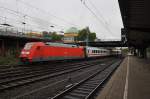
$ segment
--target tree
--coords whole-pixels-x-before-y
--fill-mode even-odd
[[[54,31],[51,35],[51,40],[58,41],[62,40],[62,35],[59,35],[55,32]]]
[[[94,41],[96,38],[96,33],[92,32],[94,33],[90,33],[89,36],[89,41]]]
[[[50,33],[46,31],[43,31],[42,33],[43,37],[47,39],[51,39]]]
[[[42,33],[44,38],[50,39],[54,41],[58,41],[62,40],[63,36],[58,34],[55,32],[51,32],[43,31]]]
[[[96,33],[92,32],[90,32],[89,28],[85,28],[81,30],[80,30],[78,34],[77,39],[79,41],[86,41],[87,39],[87,35],[88,37],[89,42],[90,41],[94,41],[96,38]]]
[[[86,39],[87,33],[86,29],[83,29],[79,31],[77,38],[78,41],[85,41]]]

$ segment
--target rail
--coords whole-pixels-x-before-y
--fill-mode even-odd
[[[121,60],[118,61],[110,66],[107,67],[102,70],[99,71],[90,76],[76,84],[70,88],[64,91],[57,95],[52,98],[51,97],[47,99],[67,99],[65,98],[70,99],[94,99],[92,98],[91,98],[100,86],[104,85],[103,84],[117,67],[121,62]]]

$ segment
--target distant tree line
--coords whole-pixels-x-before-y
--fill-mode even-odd
[[[96,37],[96,33],[95,32],[91,32],[88,27],[86,28],[82,28],[84,29],[79,30],[78,35],[75,39],[77,41],[86,41],[88,37],[88,41],[92,41],[90,42],[95,41]],[[63,35],[58,34],[55,32],[50,32],[44,31],[42,32],[44,37],[47,38],[49,38],[54,41],[58,41],[62,40],[63,36]]]
[[[43,34],[45,38],[49,38],[53,41],[61,41],[63,37],[63,35],[58,34],[55,32],[51,32],[43,31]]]

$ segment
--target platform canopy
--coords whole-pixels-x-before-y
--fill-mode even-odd
[[[124,26],[124,30],[126,31],[126,36],[128,41],[128,45],[130,46],[139,47],[146,47],[150,46],[150,0],[117,0],[119,1],[120,9],[121,13]]]

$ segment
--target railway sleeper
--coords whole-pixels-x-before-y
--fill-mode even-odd
[[[84,84],[84,86],[90,86],[94,87],[98,85],[96,84],[90,83],[86,84],[88,83]]]
[[[76,97],[71,96],[66,96],[61,99],[81,99]]]
[[[77,90],[75,90],[72,92],[77,93],[88,94],[89,92],[90,91],[86,92],[88,91]]]
[[[100,81],[91,81],[93,82],[90,81],[85,83],[86,84],[91,84],[96,85],[100,83]]]
[[[85,83],[85,85],[88,85],[97,86],[100,82],[96,83]]]
[[[77,88],[77,90],[85,91],[88,92],[92,92],[90,91],[92,90],[83,88],[79,87],[81,88]]]
[[[83,88],[91,90],[95,88],[93,87],[86,86],[82,86],[79,88]]]
[[[97,86],[86,85],[82,85],[82,87],[89,88],[91,89],[96,87]]]
[[[87,95],[85,95],[81,93],[74,93],[70,92],[72,93],[67,94],[67,96],[71,96],[76,97],[79,99],[81,99],[85,97]]]

